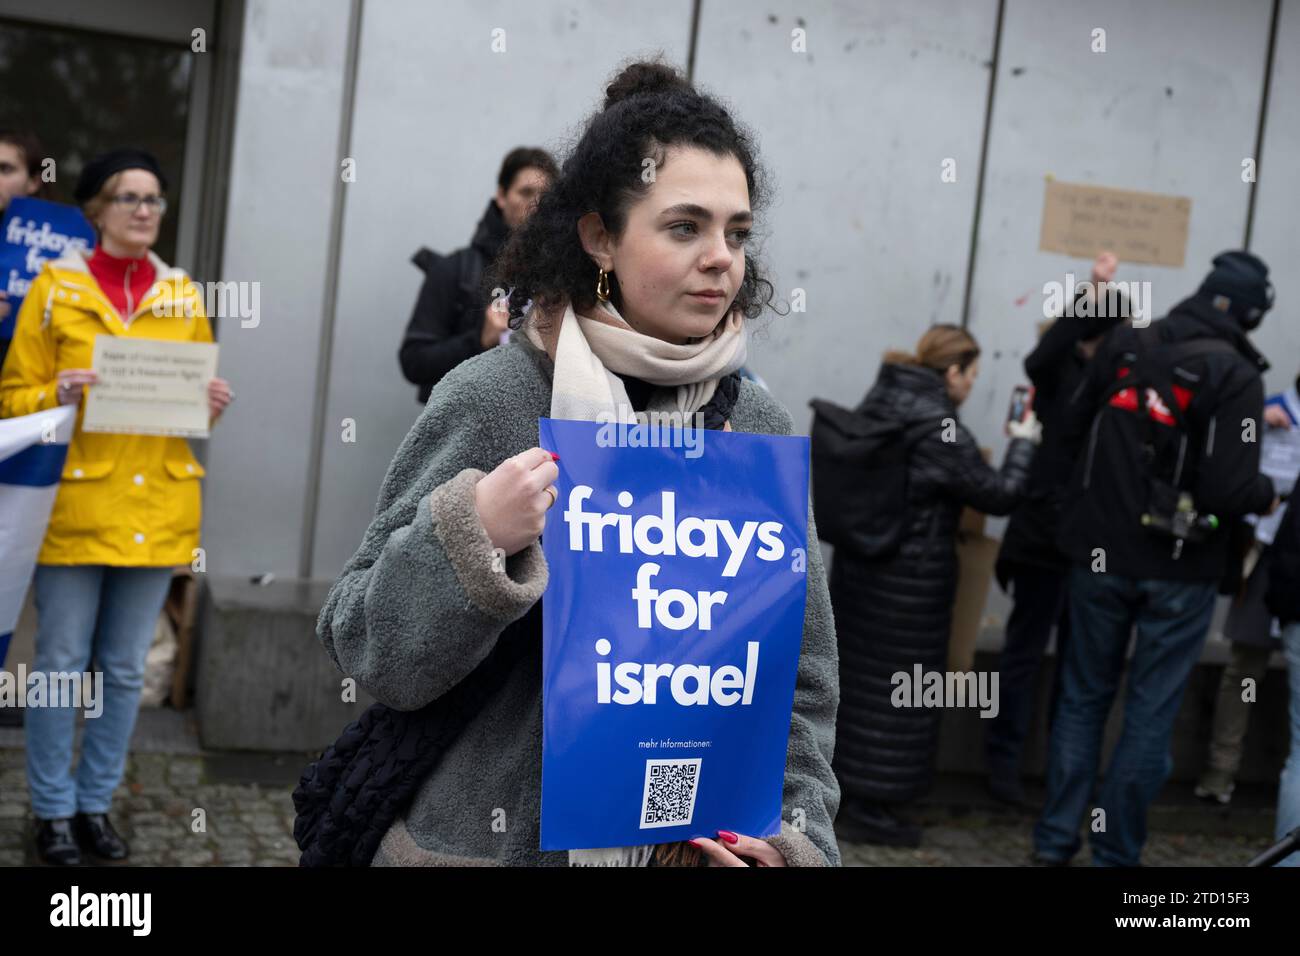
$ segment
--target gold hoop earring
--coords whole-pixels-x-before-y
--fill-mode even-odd
[[[599,270],[599,275],[596,290],[596,295],[599,301],[604,302],[609,300],[609,288],[607,274],[603,268]]]

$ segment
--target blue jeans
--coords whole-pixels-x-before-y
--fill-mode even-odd
[[[1290,691],[1289,711],[1290,719],[1290,745],[1289,752],[1280,780],[1276,826],[1276,839],[1280,839],[1292,830],[1300,826],[1300,622],[1292,622],[1283,632],[1283,642],[1287,663]],[[1279,866],[1300,867],[1300,850],[1279,862]]]
[[[37,628],[33,672],[88,672],[92,654],[103,677],[102,710],[97,717],[87,717],[75,780],[71,768],[78,706],[33,707],[24,714],[27,772],[33,810],[40,820],[72,816],[75,812],[106,813],[124,771],[128,747],[137,715],[146,658],[172,575],[171,567],[126,568],[97,565],[59,566],[38,564],[34,577]]]
[[[1068,860],[1080,848],[1079,826],[1087,814],[1094,865],[1137,866],[1146,837],[1147,810],[1172,770],[1169,743],[1187,680],[1200,654],[1214,608],[1217,582],[1141,579],[1095,572],[1075,565],[1069,577],[1071,632],[1062,675],[1062,690],[1050,739],[1046,804],[1033,833],[1036,852],[1045,859]],[[1094,797],[1106,720],[1119,685],[1132,628],[1137,627],[1137,640],[1128,680],[1121,735],[1095,803]]]

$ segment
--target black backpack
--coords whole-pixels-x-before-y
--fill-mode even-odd
[[[864,414],[863,408],[850,410],[828,401],[816,399],[809,402],[814,412],[811,434],[812,479],[814,516],[820,539],[865,559],[885,558],[900,546],[906,527],[908,453],[930,425],[917,426],[910,435],[902,422]]]
[[[485,257],[481,251],[471,245],[446,255],[438,253],[426,247],[421,247],[409,260],[428,276],[437,263],[443,259],[451,257],[459,257],[457,273],[458,277],[457,287],[458,291],[457,307],[463,310],[473,307],[481,295],[479,287],[480,280],[487,263]]]
[[[457,258],[457,287],[453,307],[458,315],[477,308],[481,294],[479,288],[483,271],[487,264],[486,256],[472,245],[445,255],[422,246],[411,257],[410,261],[428,277],[439,262],[449,258]],[[428,383],[416,386],[417,402],[421,405],[426,404],[432,388]]]
[[[1135,350],[1126,357],[1127,374],[1119,377],[1102,395],[1096,415],[1107,413],[1114,397],[1123,391],[1132,390],[1136,407],[1127,411],[1138,415],[1144,448],[1136,460],[1140,464],[1147,502],[1143,522],[1154,534],[1171,535],[1171,520],[1177,510],[1180,496],[1191,487],[1199,456],[1195,451],[1193,423],[1189,419],[1190,406],[1184,411],[1173,391],[1173,372],[1178,363],[1190,357],[1214,353],[1237,354],[1237,350],[1228,342],[1213,338],[1198,338],[1173,342],[1161,342],[1154,327],[1135,329]],[[1220,593],[1233,593],[1240,582],[1245,553],[1253,536],[1253,527],[1238,519],[1222,531],[1231,537],[1227,570],[1220,584]],[[1179,453],[1175,456],[1156,456],[1156,431],[1148,390],[1152,391],[1179,434]],[[1192,543],[1203,541],[1215,532],[1194,526],[1174,538],[1184,537]],[[1175,560],[1183,553],[1180,540],[1174,551]]]

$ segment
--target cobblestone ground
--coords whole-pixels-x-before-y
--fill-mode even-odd
[[[290,786],[267,787],[256,784],[205,783],[203,779],[204,759],[196,755],[132,754],[124,782],[115,793],[112,821],[132,849],[130,864],[145,866],[297,866],[298,850],[292,838],[293,811]],[[32,847],[32,826],[22,750],[0,750],[0,866],[32,865],[37,862]]]
[[[1026,866],[1031,848],[1031,833],[1034,817],[974,812],[959,818],[948,818],[925,828],[922,847],[914,849],[889,848],[851,844],[840,840],[844,866]],[[1143,863],[1147,866],[1213,867],[1240,866],[1273,842],[1267,835],[1171,832],[1153,829],[1144,850]],[[1086,845],[1071,865],[1084,867],[1090,862]]]
[[[279,783],[238,782],[240,770],[194,748],[190,753],[134,752],[114,801],[113,822],[132,847],[131,865],[194,866],[294,866],[299,853],[292,837],[292,781],[310,758],[285,758],[274,774]],[[923,846],[913,850],[840,843],[845,866],[1024,866],[1028,861],[1033,814],[1007,811],[951,791],[917,812],[917,821],[925,826]],[[1153,808],[1144,863],[1151,866],[1239,866],[1270,844],[1272,821],[1267,788],[1261,789],[1252,806],[1234,806],[1231,818],[1225,811],[1209,810],[1193,802]],[[0,867],[36,864],[22,747],[0,745]],[[1074,865],[1087,864],[1086,847]]]

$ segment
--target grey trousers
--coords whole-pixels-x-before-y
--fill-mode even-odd
[[[1207,772],[1220,776],[1226,775],[1227,781],[1231,782],[1240,767],[1244,740],[1253,704],[1243,701],[1243,681],[1248,678],[1253,679],[1256,689],[1263,682],[1272,648],[1233,642],[1230,662],[1224,668],[1218,689],[1212,731]]]

